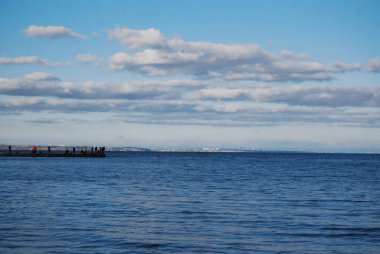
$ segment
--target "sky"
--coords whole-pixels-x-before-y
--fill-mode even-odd
[[[59,1],[16,1],[0,0],[0,144],[131,146],[150,148],[224,148],[326,152],[380,152],[380,14],[380,1],[295,0],[235,1],[168,1],[95,1],[73,0]]]

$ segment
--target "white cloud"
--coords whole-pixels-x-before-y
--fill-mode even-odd
[[[323,85],[310,85],[308,86],[294,85],[292,86],[277,86],[253,89],[241,88],[207,88],[192,92],[186,95],[188,100],[198,100],[202,101],[206,100],[223,101],[245,101],[259,103],[274,103],[298,106],[321,107],[380,107],[380,88],[364,87],[360,88],[354,87],[330,87]]]
[[[282,51],[281,52],[281,56],[285,58],[294,59],[311,59],[312,57],[312,56],[304,54],[296,54],[288,50],[284,50]]]
[[[98,60],[98,57],[94,56],[95,55],[85,54],[80,54],[78,55],[77,55],[76,59],[77,61],[86,62],[93,62]]]
[[[53,63],[35,56],[20,56],[22,57],[10,58],[0,57],[0,65],[24,65],[29,64],[36,65],[40,65],[49,67],[66,66],[70,65],[70,63],[59,63],[57,62]]]
[[[58,77],[51,73],[38,72],[34,72],[26,75],[24,77],[25,80],[38,81],[59,81],[60,79]]]
[[[160,99],[165,98],[170,99],[179,99],[183,93],[206,86],[207,82],[203,81],[185,80],[151,81],[140,81],[123,84],[103,83],[91,82],[93,81],[79,83],[67,82],[63,82],[57,77],[50,73],[37,73],[26,74],[23,78],[14,79],[4,78],[0,78],[0,94],[18,96],[38,96],[64,98],[83,99],[112,99],[131,100],[154,99]]]
[[[378,58],[372,58],[372,60],[371,58],[365,66],[365,69],[370,72],[380,72],[380,59]]]
[[[130,100],[108,99],[94,99],[86,100],[67,98],[46,98],[33,96],[35,97],[27,97],[11,99],[4,99],[0,101],[0,114],[4,114],[28,112],[79,113],[83,113],[98,112],[98,114],[106,114],[110,117],[110,112],[115,118],[108,118],[109,121],[117,119],[120,121],[151,124],[215,125],[220,126],[238,126],[272,125],[288,123],[327,124],[345,126],[355,126],[380,127],[380,108],[353,108],[349,107],[339,108],[315,107],[296,106],[280,104],[251,104],[236,102],[220,103],[185,102],[162,100]]]
[[[150,47],[165,46],[168,40],[162,35],[160,31],[152,28],[144,30],[137,30],[126,28],[116,28],[108,31],[109,38],[117,40],[129,47],[132,48]]]
[[[279,54],[273,54],[254,44],[226,44],[202,42],[188,42],[178,38],[167,38],[157,29],[136,30],[125,28],[117,28],[108,31],[109,39],[115,39],[133,51],[119,52],[111,56],[109,60],[111,70],[120,71],[124,70],[138,72],[150,75],[191,75],[201,78],[218,78],[228,80],[255,80],[273,82],[285,81],[298,82],[309,80],[319,81],[332,80],[337,73],[357,71],[361,69],[361,65],[338,62],[326,64],[315,62],[307,61],[311,57],[305,54],[299,54],[288,51],[283,51]]]
[[[57,38],[68,37],[84,40],[88,38],[87,37],[81,34],[75,32],[70,29],[63,26],[43,26],[31,25],[25,30],[25,34],[30,37],[36,37],[53,39]]]
[[[200,80],[148,80],[125,83],[73,82],[62,81],[52,73],[45,73],[38,72],[28,74],[20,78],[0,78],[0,95],[4,96],[0,106],[0,114],[18,113],[26,111],[87,112],[115,113],[128,115],[130,121],[148,123],[175,124],[242,125],[247,126],[258,123],[269,123],[273,124],[288,122],[323,123],[374,126],[380,126],[380,89],[373,87],[328,86],[324,84],[304,85],[256,85],[239,82],[239,88],[230,83],[221,84],[217,81],[213,80],[204,81]],[[6,98],[16,98],[10,100]]]
[[[79,62],[87,63],[91,63],[96,67],[98,67],[102,65],[103,61],[103,59],[94,55],[88,54],[79,54],[76,56],[76,60]]]
[[[218,82],[195,80],[172,80],[156,81],[152,80],[142,81],[137,81],[126,83],[102,83],[90,81],[88,82],[63,82],[53,74],[49,73],[35,72],[18,79],[0,78],[0,94],[8,95],[27,96],[42,96],[62,98],[83,99],[89,100],[96,99],[141,100],[149,99],[152,100],[168,100],[188,102],[198,101],[200,103],[223,103],[233,101],[237,102],[258,103],[273,103],[297,106],[322,107],[380,107],[380,89],[375,87],[355,87],[345,86],[345,87],[321,85],[300,85],[244,86],[244,84],[240,84],[240,88],[231,87],[221,87]]]
[[[1,57],[0,60],[0,65],[11,65],[28,64],[33,64],[46,65],[47,63],[47,61],[41,59],[35,56],[22,56],[24,57],[11,58],[7,58]]]

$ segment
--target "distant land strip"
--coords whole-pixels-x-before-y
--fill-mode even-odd
[[[213,148],[162,148],[154,149],[134,147],[114,147],[106,147],[106,152],[112,151],[113,152],[232,152],[259,152],[258,150],[250,149],[252,150],[240,149],[235,149]],[[79,151],[86,146],[81,146],[75,145],[71,146],[67,145],[50,145],[51,151],[65,151],[66,149],[71,150],[75,147],[75,151]],[[34,145],[11,145],[11,151],[32,151]],[[4,152],[9,151],[9,145],[5,144],[0,144],[0,151]],[[38,151],[48,151],[48,145],[37,145]],[[90,150],[92,146],[87,146],[87,149]]]

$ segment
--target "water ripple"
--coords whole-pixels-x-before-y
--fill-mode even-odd
[[[380,156],[372,155],[256,153],[251,154],[157,153],[113,153],[103,160],[59,158],[0,158],[0,253],[206,253],[322,253],[377,253],[380,248]]]

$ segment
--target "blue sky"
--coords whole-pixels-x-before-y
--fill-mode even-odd
[[[221,147],[290,150],[361,152],[380,152],[380,29],[379,1],[4,1],[0,1],[0,143],[19,144],[116,145],[154,147]]]

